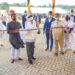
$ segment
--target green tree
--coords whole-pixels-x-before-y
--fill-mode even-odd
[[[9,4],[5,2],[3,2],[0,7],[2,10],[7,10],[8,12],[9,8]]]

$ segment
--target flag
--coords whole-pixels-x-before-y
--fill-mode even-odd
[[[52,14],[54,17],[55,11],[55,0],[52,0]]]
[[[28,1],[27,5],[28,9],[28,13],[31,13],[30,4],[30,0],[26,0]]]

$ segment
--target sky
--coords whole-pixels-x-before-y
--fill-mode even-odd
[[[52,3],[52,0],[29,0],[31,1],[31,5],[37,6],[40,5],[46,5],[44,4],[49,5],[47,4]],[[61,4],[66,5],[64,4],[69,5],[75,5],[75,0],[56,0],[56,6],[57,4]],[[20,3],[27,2],[27,0],[0,0],[0,4],[2,2],[7,2],[11,4],[12,3]]]

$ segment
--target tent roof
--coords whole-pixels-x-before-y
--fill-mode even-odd
[[[34,13],[38,13],[42,14],[43,13],[48,13],[51,9],[52,11],[52,8],[46,7],[31,7],[31,12]],[[25,10],[27,10],[27,7],[10,7],[9,10],[15,10],[16,13],[22,13],[20,14],[24,13]],[[57,7],[55,9],[55,13],[67,13],[65,10]]]
[[[2,14],[6,13],[6,10],[0,10],[0,14]]]

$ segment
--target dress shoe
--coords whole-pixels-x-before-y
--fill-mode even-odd
[[[50,48],[50,51],[52,51],[52,48]]]
[[[14,63],[14,59],[13,60],[12,58],[11,63]]]
[[[36,58],[32,57],[33,60],[36,60]]]
[[[19,61],[20,59],[20,61],[24,59],[20,58],[18,58]]]
[[[33,64],[32,60],[28,60],[29,62],[29,64]]]
[[[2,44],[0,44],[0,46],[5,46]]]
[[[62,55],[64,55],[64,52],[61,52]]]
[[[58,56],[58,53],[55,53],[55,56]]]
[[[73,53],[75,54],[75,50]]]
[[[46,51],[50,48],[46,48],[45,51]]]

